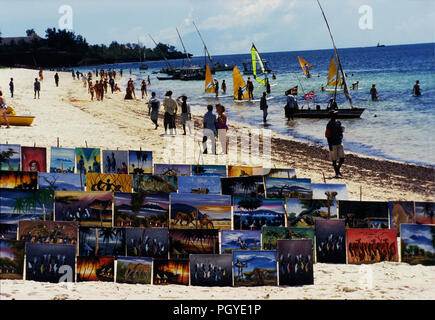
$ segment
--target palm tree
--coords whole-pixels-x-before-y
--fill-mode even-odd
[[[0,152],[0,168],[2,167],[2,163],[6,163],[8,168],[9,171],[11,167],[9,161],[10,159],[13,155],[19,153],[15,151],[11,148],[9,148],[7,149],[9,150]]]
[[[103,237],[103,244],[106,243],[108,244],[110,240],[111,240],[117,236],[116,231],[115,233],[115,228],[103,228],[99,230],[99,235]],[[116,249],[116,245],[115,244],[114,250]],[[113,252],[112,253],[113,255]]]

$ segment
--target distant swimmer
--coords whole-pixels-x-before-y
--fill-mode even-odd
[[[272,75],[272,79],[275,80],[276,78],[276,76],[274,72]]]
[[[324,92],[325,90],[324,86],[323,85],[322,83],[321,87],[321,91]]]
[[[421,96],[421,89],[419,85],[419,80],[417,80],[413,88],[413,92],[414,96]]]
[[[371,89],[370,90],[371,100],[373,101],[377,101],[378,99],[378,94],[377,90],[375,86],[375,84],[373,84]]]

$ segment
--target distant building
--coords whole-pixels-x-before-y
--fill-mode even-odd
[[[33,40],[38,39],[38,40],[43,38],[39,37],[35,32],[34,32],[29,35],[31,36],[19,37],[1,37],[0,40],[0,45],[6,45],[17,44],[22,41],[23,41],[26,43],[31,43]]]

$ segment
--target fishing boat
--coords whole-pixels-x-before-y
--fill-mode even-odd
[[[139,57],[140,58],[139,65],[139,69],[142,70],[146,70],[148,69],[148,65],[145,63],[146,57],[145,49],[144,47],[143,59],[143,63],[142,61],[142,57],[141,52],[142,48],[140,47],[139,40],[138,41]]]
[[[158,80],[171,80],[178,79],[179,77],[179,68],[177,68],[171,65],[168,60],[164,54],[159,48],[157,44],[154,40],[150,34],[148,34],[148,35],[154,43],[156,46],[157,51],[158,51],[161,56],[165,61],[166,65],[166,68],[162,68],[160,71],[160,73],[162,73],[173,76],[170,78],[164,79],[164,77],[159,77],[162,78]]]
[[[324,109],[298,109],[294,111],[294,117],[297,118],[330,118],[330,110]],[[359,118],[365,109],[363,108],[355,108],[351,109],[335,109],[339,112],[336,115],[337,118],[342,119],[346,119]]]
[[[192,66],[188,67],[180,68],[180,74],[179,79],[184,81],[195,80],[205,80],[205,73],[203,68],[198,66]]]
[[[30,126],[33,122],[35,117],[33,116],[23,116],[11,115],[7,115],[7,118],[11,126]],[[0,124],[2,125],[6,125],[6,123],[3,118],[0,118]]]
[[[378,42],[377,45],[377,47],[385,47],[385,45],[384,44],[380,44],[380,42]]]
[[[312,65],[299,56],[297,56],[299,62],[304,74],[306,78],[310,78],[311,76],[309,72],[309,71],[312,67]]]

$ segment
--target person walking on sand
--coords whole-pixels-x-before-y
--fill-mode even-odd
[[[72,75],[74,81],[76,78],[74,70],[72,70]],[[77,80],[78,80],[78,79],[77,78]]]
[[[6,100],[3,96],[3,94],[1,90],[0,92],[0,117],[4,117],[3,118],[6,124],[7,128],[10,128],[10,125],[8,120],[7,115],[8,108],[6,104]],[[0,126],[1,128],[1,123]]]
[[[55,80],[56,87],[58,87],[59,81],[59,76],[57,72],[56,73],[54,76],[54,80]]]
[[[419,80],[417,80],[413,88],[413,92],[414,96],[421,96],[421,89],[419,85]]]
[[[39,100],[40,96],[40,83],[37,78],[35,78],[34,87],[34,99],[36,99],[36,95],[37,95]]]
[[[149,74],[147,78],[148,86],[152,85],[151,84],[150,76]]]
[[[222,80],[222,82],[221,86],[223,94],[226,94],[226,84],[225,80]]]
[[[147,86],[145,80],[142,80],[141,85],[142,100],[143,99],[144,99],[145,94],[147,97]]]
[[[225,108],[224,106],[220,104],[216,104],[216,111],[218,115],[218,120],[217,118],[218,124],[218,134],[220,145],[221,143],[222,153],[220,154],[227,154],[228,152],[228,147],[226,139],[228,127],[227,124],[227,117],[225,113]]]
[[[39,76],[41,83],[43,80],[43,71],[42,67],[39,71]]]
[[[11,95],[11,98],[13,98],[14,90],[14,85],[13,78],[10,78],[9,87]]]
[[[168,126],[170,130],[170,134],[173,135],[173,128],[176,136],[175,117],[177,110],[177,103],[172,97],[172,90],[171,92],[170,90],[166,92],[165,97],[163,101],[163,105],[165,113],[164,116],[164,125],[165,133],[166,135]]]
[[[332,162],[335,173],[336,174],[334,178],[338,178],[342,177],[340,170],[341,167],[344,162],[344,149],[342,143],[344,128],[339,121],[335,120],[338,112],[339,111],[333,110],[329,112],[331,118],[326,127],[325,136],[327,140],[329,148],[329,157]],[[338,160],[338,165],[336,164]]]
[[[109,81],[109,83],[111,88],[111,92],[113,95],[114,89],[115,81],[113,77],[111,77]]]
[[[377,90],[375,86],[375,84],[373,84],[371,89],[370,90],[371,100],[373,101],[377,101],[378,99],[378,94]]]
[[[158,118],[160,105],[160,101],[156,98],[156,93],[154,92],[151,93],[151,98],[148,102],[148,115],[150,115],[151,120],[155,125],[155,131],[158,127]]]
[[[189,133],[192,134],[190,125],[188,125],[191,119],[191,113],[190,106],[187,102],[187,96],[183,95],[177,99],[177,104],[178,102],[181,106],[181,120],[184,132],[183,135],[186,135],[186,126],[187,124],[189,128]],[[181,97],[181,101],[180,99]]]
[[[90,93],[91,97],[91,101],[93,101],[94,97],[94,86],[92,82],[93,81],[89,81],[88,92]]]
[[[212,149],[214,154],[216,151],[216,139],[215,139],[217,132],[217,119],[215,114],[213,114],[213,106],[208,104],[207,109],[208,111],[204,114],[203,119],[203,125],[204,129],[203,134],[203,141],[202,139],[203,147],[203,154],[208,154],[207,145],[208,135],[212,138],[211,144],[212,142]]]
[[[254,99],[253,95],[254,87],[252,80],[251,80],[249,76],[247,82],[247,88],[249,95],[249,99]]]
[[[264,111],[263,112],[263,121],[265,124],[266,120],[268,114],[267,111],[268,107],[266,97],[267,93],[265,92],[263,92],[263,96],[261,97],[260,104],[260,110]]]

